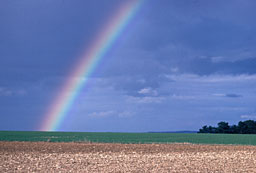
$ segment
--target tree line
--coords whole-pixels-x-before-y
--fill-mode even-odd
[[[199,129],[198,133],[220,133],[237,134],[256,134],[256,121],[251,120],[248,120],[244,121],[238,121],[240,122],[236,125],[231,125],[231,126],[226,122],[223,121],[219,122],[217,127],[209,126],[204,126],[200,129]]]

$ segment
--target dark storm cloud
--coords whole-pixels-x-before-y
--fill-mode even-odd
[[[148,52],[147,56],[137,56],[137,62],[141,62],[151,60],[151,66],[156,66],[150,69],[148,68],[148,64],[143,65],[138,63],[134,66],[138,65],[142,68],[132,68],[134,65],[130,67],[128,62],[124,64],[135,73],[136,72],[144,74],[153,72],[154,74],[171,73],[174,68],[178,69],[178,72],[193,73],[207,75],[214,73],[233,74],[241,74],[246,73],[251,74],[255,74],[255,63],[256,53],[255,48],[256,40],[255,23],[253,17],[256,17],[254,10],[255,2],[251,1],[234,1],[231,3],[227,1],[193,1],[189,2],[185,1],[169,1],[153,2],[148,4],[149,8],[144,12],[144,18],[140,20],[144,27],[140,27],[140,23],[134,37],[130,38],[127,44],[136,50]],[[134,55],[122,55],[127,59],[134,58]],[[161,69],[157,64],[161,64]],[[122,69],[122,63],[119,67]]]

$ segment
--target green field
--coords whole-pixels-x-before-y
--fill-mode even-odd
[[[189,134],[177,133],[109,133],[75,132],[33,132],[11,131],[0,131],[0,141],[37,141],[60,142],[88,142],[111,143],[183,143],[206,144],[228,144],[251,145],[256,145],[256,135],[228,134],[199,134],[193,133]]]

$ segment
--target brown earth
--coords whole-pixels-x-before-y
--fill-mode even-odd
[[[243,146],[221,145],[205,145],[183,144],[107,144],[85,143],[58,143],[36,142],[0,142],[0,172],[180,172],[237,172],[256,172],[256,146]]]

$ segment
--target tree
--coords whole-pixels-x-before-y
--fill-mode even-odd
[[[230,132],[230,128],[228,123],[226,122],[222,122],[224,121],[218,123],[217,132],[220,133],[229,133]]]
[[[199,133],[210,133],[208,131],[208,127],[207,126],[203,126],[202,129],[199,129]]]
[[[246,134],[247,132],[247,128],[245,123],[241,121],[239,121],[238,126],[238,130],[240,134]]]
[[[246,120],[248,121],[244,121],[244,122],[246,125],[248,129],[248,131],[247,129],[248,134],[256,134],[256,122],[252,120]]]
[[[239,130],[237,125],[233,125],[231,126],[230,127],[230,133],[235,134],[239,133]]]
[[[239,126],[240,133],[245,134],[255,134],[256,132],[256,122],[252,120],[246,120],[248,121],[241,122],[241,120],[238,124],[238,128]]]
[[[210,127],[206,126],[203,126],[202,129],[199,129],[199,133],[215,133],[216,129],[215,127],[209,126]]]
[[[256,134],[256,121],[251,120],[250,120],[243,121],[239,121],[238,125],[235,125],[229,126],[228,122],[226,122],[222,121],[218,123],[218,127],[206,126],[206,125],[201,128],[203,129],[199,129],[199,132],[197,133],[226,133],[239,134],[237,133],[244,134]]]

